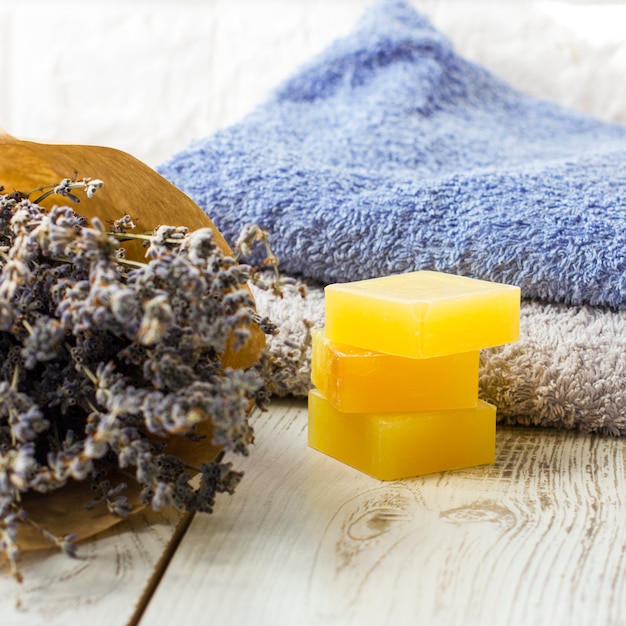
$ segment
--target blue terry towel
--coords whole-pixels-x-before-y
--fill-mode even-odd
[[[370,7],[351,34],[335,43],[279,87],[267,101],[239,123],[191,145],[158,168],[161,173],[189,194],[210,216],[232,244],[244,225],[256,223],[268,230],[283,271],[327,283],[354,280],[418,269],[430,269],[520,285],[524,297],[573,304],[585,303],[626,309],[626,129],[518,92],[481,67],[460,57],[446,38],[409,5],[402,1],[384,0]]]

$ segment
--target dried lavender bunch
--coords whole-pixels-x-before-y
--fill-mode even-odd
[[[172,506],[180,510],[212,512],[217,492],[232,492],[243,475],[222,459],[225,453],[247,454],[254,435],[248,419],[253,404],[262,408],[268,397],[261,364],[245,371],[221,367],[221,358],[231,337],[242,346],[257,320],[246,284],[251,269],[219,251],[209,228],[191,232],[175,227],[160,227],[147,239],[146,264],[126,262],[119,253],[119,240],[134,236],[126,232],[133,220],[124,215],[108,232],[98,218],[88,222],[66,206],[46,211],[20,194],[0,195],[0,491],[0,547],[17,578],[17,540],[19,525],[30,524],[71,556],[75,549],[72,537],[54,537],[32,519],[23,504],[23,495],[29,492],[45,493],[65,487],[70,481],[91,481],[97,495],[87,506],[105,506],[122,517],[131,511],[123,481],[135,481],[141,486],[141,500],[155,509]],[[164,452],[164,444],[170,437],[195,437],[197,426],[209,418],[213,427],[212,443],[223,451],[198,467],[188,467],[183,459]],[[70,194],[74,180],[70,179],[50,188],[56,193]],[[102,182],[83,180],[93,193]],[[199,473],[199,487],[191,488],[189,478]]]

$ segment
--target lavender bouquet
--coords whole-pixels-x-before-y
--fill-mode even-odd
[[[73,556],[77,540],[101,530],[143,506],[211,513],[217,492],[232,493],[242,475],[226,458],[226,454],[247,454],[254,435],[248,419],[254,407],[263,408],[269,399],[258,333],[274,331],[270,321],[258,319],[247,283],[251,271],[220,245],[214,228],[157,227],[149,234],[134,234],[134,218],[127,214],[106,222],[95,216],[90,221],[62,202],[45,209],[40,204],[55,197],[75,202],[79,193],[90,197],[103,186],[102,180],[67,178],[57,184],[28,193],[0,191],[0,479],[0,548],[17,580],[19,550],[55,545]],[[126,258],[123,244],[138,239],[143,245],[143,261]]]

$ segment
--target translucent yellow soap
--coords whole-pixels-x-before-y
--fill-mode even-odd
[[[370,351],[343,344],[335,344],[326,337],[323,329],[315,329],[312,333],[311,379],[313,383],[336,409],[344,412],[409,411],[432,409],[475,407],[478,401],[479,359],[480,351],[474,351],[426,359],[407,358]]]
[[[355,282],[328,285],[325,289],[325,315],[326,335],[331,342],[404,357],[427,358],[472,351],[516,341],[519,337],[520,289],[515,286],[479,280],[439,272],[420,271]]]
[[[308,442],[311,447],[380,480],[392,480],[436,472],[492,463],[495,459],[496,417],[496,407],[480,400],[475,408],[414,412],[399,412],[343,413],[334,408],[318,390],[312,389],[308,396]]]

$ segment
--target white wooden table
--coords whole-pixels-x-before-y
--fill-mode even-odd
[[[237,464],[247,472],[234,496],[221,495],[214,514],[179,520],[176,514],[143,514],[81,546],[79,560],[51,552],[28,555],[21,563],[26,578],[19,591],[21,607],[16,607],[17,584],[7,575],[0,577],[0,626],[126,626],[162,626],[198,624],[290,626],[362,624],[391,625],[497,625],[606,626],[626,623],[626,511],[625,440],[558,431],[499,427],[497,461],[493,465],[393,482],[380,482],[307,447],[306,402],[276,399],[270,411],[255,419],[256,443],[250,456]]]

